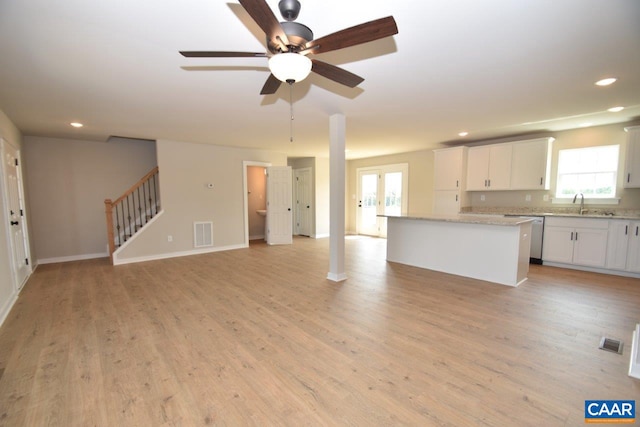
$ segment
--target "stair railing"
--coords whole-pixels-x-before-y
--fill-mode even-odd
[[[158,167],[156,166],[121,196],[114,201],[108,199],[104,200],[109,250],[109,255],[112,261],[115,250],[121,246],[156,215],[160,208],[158,185]]]

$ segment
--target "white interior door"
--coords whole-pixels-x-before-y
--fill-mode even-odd
[[[267,211],[266,224],[267,244],[292,244],[292,171],[290,166],[278,167],[267,167]]]
[[[8,224],[10,235],[10,241],[13,263],[12,268],[14,273],[16,289],[20,289],[26,281],[32,270],[29,260],[29,251],[26,218],[23,193],[22,180],[19,164],[19,152],[12,146],[3,141],[0,141],[2,143],[4,178],[6,192],[7,212]]]
[[[296,221],[295,222],[295,231],[297,235],[311,236],[312,208],[312,201],[311,168],[304,168],[294,170],[295,180],[295,193],[296,197],[295,210]]]

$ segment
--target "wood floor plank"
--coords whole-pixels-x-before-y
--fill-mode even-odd
[[[250,425],[301,426],[381,426],[398,425],[563,426],[584,425],[584,399],[640,399],[640,382],[627,376],[631,333],[640,319],[640,280],[532,265],[528,281],[516,288],[385,262],[385,240],[349,237],[346,243],[347,280],[338,284],[326,280],[329,258],[327,239],[296,238],[293,245],[269,246],[258,242],[245,249],[113,267],[104,259],[38,266],[0,331],[0,426],[142,426]],[[602,335],[625,340],[623,356],[597,349]]]

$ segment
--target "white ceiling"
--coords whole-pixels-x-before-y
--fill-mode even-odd
[[[178,50],[266,51],[262,33],[238,3],[215,0],[0,0],[0,107],[24,134],[105,141],[110,135],[150,139],[166,139],[278,150],[293,156],[328,156],[329,115],[342,112],[347,118],[347,158],[355,158],[430,148],[438,144],[462,140],[457,134],[465,129],[473,140],[575,128],[588,121],[595,125],[624,122],[640,118],[640,0],[385,0],[301,0],[302,8],[298,21],[312,28],[316,38],[358,24],[393,14],[400,32],[396,36],[316,57],[339,66],[366,78],[358,88],[348,89],[315,74],[293,87],[295,142],[289,142],[289,87],[284,83],[275,95],[258,95],[268,75],[266,58],[183,58]],[[611,76],[620,80],[606,89],[594,85],[595,80]],[[266,0],[279,19],[277,0]],[[81,130],[69,127],[71,120],[86,124]],[[608,107],[625,106],[621,113],[609,113]]]

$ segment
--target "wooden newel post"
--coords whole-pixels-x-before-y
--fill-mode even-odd
[[[105,199],[104,203],[105,207],[106,220],[108,240],[109,252],[109,256],[113,264],[113,253],[115,250],[115,245],[113,223],[113,204],[111,199]]]

